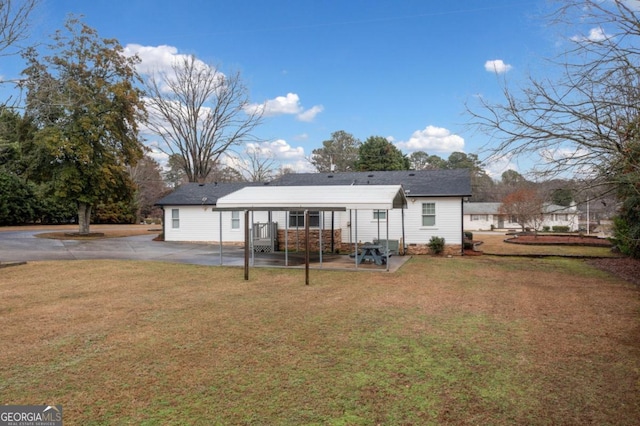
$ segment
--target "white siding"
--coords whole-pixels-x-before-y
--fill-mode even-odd
[[[464,229],[470,231],[491,230],[492,226],[497,226],[497,219],[494,223],[494,215],[490,214],[478,215],[464,214],[464,220],[463,224]]]
[[[445,244],[462,244],[462,222],[461,199],[453,197],[449,198],[409,198],[408,200],[408,208],[405,212],[405,232],[407,244],[427,244],[432,236],[441,237],[445,239]],[[435,203],[436,213],[435,226],[422,226],[422,203]]]
[[[471,220],[471,214],[464,214],[464,229],[469,231],[492,230],[491,226],[497,229],[515,229],[519,230],[523,227],[518,223],[509,221],[510,217],[503,214],[503,222],[501,227],[499,226],[498,217],[497,215],[486,215],[489,220]],[[576,231],[578,228],[578,218],[577,213],[569,212],[571,213],[545,214],[543,217],[543,221],[539,225],[539,230],[542,230],[542,227],[547,226],[551,229],[555,226],[568,226],[571,231]],[[527,227],[533,227],[533,224],[527,224]]]
[[[208,206],[167,206],[165,209],[165,241],[185,241],[220,242],[220,215],[222,215],[222,239],[226,242],[244,242],[244,213],[240,212],[240,229],[232,229],[232,212],[228,211],[219,212]],[[253,222],[250,215],[250,223],[257,222],[267,222],[267,212],[253,212]],[[179,228],[174,229],[172,225],[172,210],[179,209]]]
[[[449,198],[424,198],[410,197],[404,213],[404,232],[405,244],[427,244],[432,236],[444,237],[446,244],[461,244],[462,222],[461,199],[453,197]],[[220,215],[222,213],[222,239],[226,242],[244,242],[244,214],[240,213],[240,229],[231,230],[232,219],[230,211],[220,212],[207,206],[165,206],[165,241],[192,241],[215,242],[219,241],[220,235],[219,231]],[[357,222],[357,241],[362,242],[370,242],[376,239],[387,239],[387,221],[374,219],[373,210],[334,211],[334,229],[342,229],[342,242],[347,243],[356,241],[356,231],[355,227]],[[400,241],[403,237],[402,213],[400,209],[388,210],[389,231],[388,239]],[[434,226],[422,226],[422,202],[436,203],[436,222]],[[273,211],[271,220],[278,223],[278,229],[284,229],[288,212],[284,211]],[[250,212],[250,223],[268,222],[268,212]],[[324,223],[323,229],[331,229],[331,211],[321,213],[321,219]],[[172,229],[172,209],[179,209],[180,225],[178,229]]]

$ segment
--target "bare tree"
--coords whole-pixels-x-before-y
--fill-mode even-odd
[[[28,37],[29,32],[29,17],[39,2],[39,0],[0,0],[0,56],[7,56],[18,52],[6,52],[10,47],[15,46]]]
[[[265,149],[253,144],[249,144],[241,157],[235,157],[235,166],[245,178],[248,182],[265,182],[270,180],[275,174],[275,159],[273,153],[267,149]]]
[[[640,97],[640,27],[638,1],[616,0],[604,2],[597,0],[565,0],[548,17],[550,22],[568,30],[565,37],[566,49],[557,57],[549,60],[547,70],[560,71],[557,79],[530,77],[522,90],[512,89],[505,80],[503,87],[504,102],[496,103],[481,97],[479,107],[466,106],[473,124],[493,136],[492,141],[499,141],[498,145],[490,148],[492,156],[515,155],[527,156],[542,155],[536,171],[548,176],[573,174],[593,184],[608,183],[621,176],[620,169],[628,165],[628,151],[635,138],[629,130],[638,124]],[[637,169],[640,163],[636,162],[632,167]]]
[[[182,166],[189,182],[204,182],[223,153],[231,148],[255,139],[251,132],[260,124],[262,117],[262,108],[247,108],[250,104],[247,90],[238,73],[227,75],[222,74],[217,68],[206,64],[192,56],[185,56],[173,64],[171,74],[157,74],[150,76],[147,82],[147,90],[150,96],[146,103],[149,113],[148,127],[165,141],[164,152],[170,155],[178,155],[183,158]]]

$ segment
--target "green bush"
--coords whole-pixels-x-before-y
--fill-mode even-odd
[[[550,231],[550,227],[548,226],[543,226],[542,229],[543,232],[548,232]]]
[[[434,254],[440,254],[444,251],[445,245],[445,239],[442,237],[432,236],[428,244],[427,245]]]
[[[553,226],[552,229],[553,232],[568,232],[570,231],[570,227],[568,226]]]
[[[469,231],[464,231],[464,238],[468,240],[473,240],[473,233]]]

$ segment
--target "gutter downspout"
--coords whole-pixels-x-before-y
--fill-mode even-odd
[[[465,238],[464,231],[464,197],[461,197],[461,216],[460,214],[461,222],[461,256],[464,256],[464,236]]]
[[[404,204],[401,209],[401,213],[402,231],[402,241],[403,251],[402,256],[406,255],[407,247],[406,243],[405,230],[404,210]]]

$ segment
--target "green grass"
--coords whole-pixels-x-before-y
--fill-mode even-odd
[[[286,425],[573,424],[634,424],[639,417],[640,345],[638,338],[640,303],[636,289],[573,259],[434,258],[413,258],[397,274],[311,270],[311,286],[305,286],[303,270],[253,269],[250,281],[244,281],[242,269],[118,261],[38,262],[4,270],[0,290],[0,339],[5,345],[0,354],[0,398],[5,404],[62,403],[67,424],[99,425],[116,424]]]

